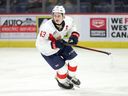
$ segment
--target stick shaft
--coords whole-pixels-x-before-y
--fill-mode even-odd
[[[111,54],[111,53],[104,51],[99,50],[91,48],[81,46],[77,45],[67,44],[64,45],[71,46],[72,46],[80,48],[89,50],[102,53],[109,55]]]

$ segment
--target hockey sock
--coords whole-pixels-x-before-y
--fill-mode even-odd
[[[71,76],[75,76],[76,70],[77,70],[77,66],[71,66],[69,63],[68,66],[68,74]]]
[[[62,83],[64,83],[66,81],[67,75],[67,70],[66,66],[63,66],[63,67],[58,70],[57,69],[56,75],[57,79]]]
[[[74,76],[76,75],[77,67],[77,58],[76,57],[71,60],[68,60],[68,66],[67,64],[68,68],[68,74],[73,77]]]

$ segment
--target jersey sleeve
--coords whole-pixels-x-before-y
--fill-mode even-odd
[[[74,18],[68,17],[67,19],[68,23],[70,26],[69,33],[68,31],[69,35],[70,36],[72,32],[78,32],[76,25],[73,19]]]
[[[73,19],[71,19],[71,23],[72,25],[70,31],[72,32],[76,31],[77,32],[76,24],[75,23]]]
[[[51,31],[48,25],[47,27],[47,24],[42,24],[39,29],[39,31],[36,41],[36,46],[39,51],[44,55],[48,56],[53,54],[57,52],[59,49],[58,48],[54,49],[51,48],[51,41],[49,39],[49,34],[53,34],[49,31]]]

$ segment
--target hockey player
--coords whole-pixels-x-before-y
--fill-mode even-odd
[[[52,18],[44,23],[42,23],[40,27],[38,36],[36,42],[36,46],[40,52],[42,56],[48,63],[56,72],[56,79],[58,83],[59,86],[66,89],[71,89],[75,86],[74,85],[78,86],[80,85],[80,81],[77,77],[76,79],[76,74],[75,74],[77,70],[77,61],[76,63],[77,54],[73,49],[71,46],[66,46],[65,44],[67,43],[72,44],[76,44],[78,43],[78,39],[80,35],[77,31],[76,26],[75,26],[72,18],[67,16],[65,16],[65,10],[63,6],[58,6],[58,5],[54,7],[52,11]],[[69,39],[66,41],[63,39],[65,35],[66,35],[69,34]]]

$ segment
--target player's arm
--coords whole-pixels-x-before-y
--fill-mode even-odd
[[[64,47],[64,43],[67,43],[65,41],[61,39],[61,35],[57,34],[52,34],[53,32],[52,33],[50,29],[49,31],[49,28],[45,26],[41,27],[40,27],[39,33],[36,41],[36,46],[39,50],[40,52],[45,54],[46,55],[50,55],[55,53],[60,49],[58,48],[63,48]]]
[[[58,51],[57,47],[56,49],[53,49],[51,46],[51,42],[53,42],[49,39],[50,33],[51,35],[50,30],[47,29],[49,28],[44,25],[42,25],[39,30],[39,31],[36,41],[36,46],[39,51],[45,55],[48,55],[46,56],[53,54],[57,52]],[[53,41],[54,41],[54,40],[53,39]]]
[[[78,40],[80,36],[79,32],[78,32],[75,24],[72,18],[71,20],[72,22],[71,23],[72,25],[70,31],[70,36],[68,42],[68,43],[73,44],[77,44],[78,42]]]

